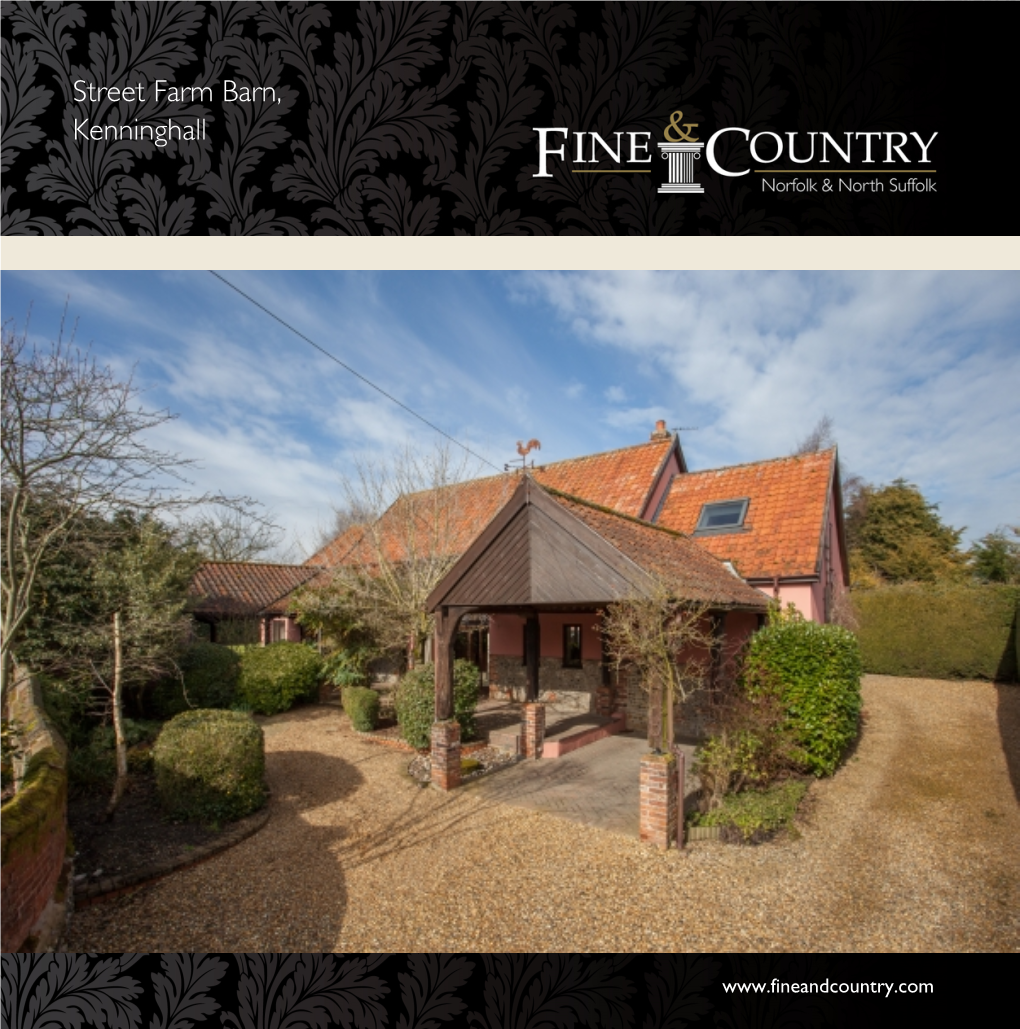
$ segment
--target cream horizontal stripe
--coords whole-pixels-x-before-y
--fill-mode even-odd
[[[7,270],[155,270],[212,269],[220,270],[305,269],[591,270],[718,269],[904,269],[1017,269],[1020,265],[1020,247],[1015,237],[967,236],[883,236],[721,237],[696,235],[663,237],[623,236],[487,237],[3,237],[1,266]],[[668,201],[689,205],[688,199],[670,197]]]

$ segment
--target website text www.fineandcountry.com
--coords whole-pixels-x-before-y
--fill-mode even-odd
[[[876,994],[888,997],[894,993],[903,994],[934,994],[934,986],[930,983],[841,982],[826,979],[819,982],[803,983],[783,981],[776,979],[766,982],[724,982],[722,986],[725,993],[815,993],[838,994]]]

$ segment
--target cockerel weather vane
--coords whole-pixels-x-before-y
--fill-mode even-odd
[[[527,456],[531,451],[541,449],[541,444],[539,440],[535,439],[530,439],[526,445],[520,441],[517,442],[517,451],[520,456],[521,462],[520,466],[523,472],[528,468]],[[512,467],[517,468],[516,462],[512,461],[504,465],[504,470],[509,471]],[[529,466],[534,469],[534,459]]]

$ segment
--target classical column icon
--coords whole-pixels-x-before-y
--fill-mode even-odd
[[[673,142],[657,143],[661,158],[668,161],[668,181],[660,186],[657,193],[704,193],[703,187],[694,181],[694,161],[701,158],[701,152],[704,146],[703,142]]]

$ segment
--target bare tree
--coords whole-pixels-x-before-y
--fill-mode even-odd
[[[834,446],[836,442],[833,434],[834,426],[833,420],[828,414],[824,414],[818,421],[814,427],[793,450],[793,454],[806,454],[828,449]]]
[[[674,708],[707,684],[710,678],[716,640],[707,604],[682,602],[682,592],[665,577],[651,577],[646,590],[609,606],[603,613],[601,632],[606,652],[618,671],[626,665],[632,669],[640,686],[649,696],[649,744],[656,750],[672,744],[674,733]]]
[[[320,522],[313,534],[311,544],[311,555],[319,554],[352,529],[365,526],[373,522],[382,514],[384,510],[370,510],[365,506],[366,502],[362,497],[349,503],[345,502],[333,506],[328,521],[324,524]]]
[[[204,512],[187,522],[182,528],[184,538],[204,559],[212,561],[258,561],[279,546],[283,536],[283,529],[272,521],[270,516],[263,513],[258,505],[238,505],[230,507],[220,506]]]
[[[358,463],[355,474],[344,480],[340,510],[358,513],[358,520],[367,512],[383,511],[381,516],[363,523],[352,519],[349,544],[342,561],[329,574],[306,588],[295,603],[317,616],[333,611],[349,621],[353,614],[383,649],[404,651],[411,666],[424,657],[424,645],[432,630],[432,618],[424,608],[427,597],[507,496],[510,482],[468,481],[476,470],[467,458],[457,458],[445,444],[426,450],[408,446],[387,463]]]
[[[4,536],[0,554],[0,677],[4,706],[18,656],[23,647],[26,625],[33,616],[42,569],[76,553],[83,534],[76,531],[91,519],[107,523],[95,560],[111,555],[145,519],[158,515],[176,517],[196,506],[221,504],[232,510],[251,510],[254,501],[209,494],[190,496],[181,493],[186,469],[194,462],[147,445],[146,434],[176,417],[165,410],[149,411],[137,404],[140,394],[131,377],[121,382],[110,368],[99,365],[88,350],[75,347],[73,329],[66,340],[63,324],[58,339],[45,347],[29,343],[26,331],[9,322],[2,327],[2,420],[0,435],[3,463],[0,484]],[[140,674],[166,662],[151,650],[156,645],[152,625],[117,601],[90,622],[76,624],[69,647],[88,653],[83,637],[90,632],[109,637],[110,670],[94,665],[95,680],[112,692],[119,768],[126,752],[119,707],[126,673],[133,668]],[[170,617],[169,637],[179,632],[179,620]],[[119,524],[125,527],[123,535],[110,528]]]
[[[65,341],[63,324],[59,338],[46,348],[28,344],[27,332],[8,322],[2,328],[2,496],[4,531],[0,577],[3,637],[0,646],[0,687],[5,700],[19,637],[32,608],[34,588],[41,561],[65,545],[71,525],[87,513],[110,515],[116,510],[152,511],[173,501],[165,484],[167,477],[180,479],[189,462],[174,454],[158,451],[145,444],[144,433],[174,418],[168,411],[147,411],[136,404],[140,392],[131,381],[119,382],[111,369],[99,366],[89,351],[74,346],[74,330]]]

